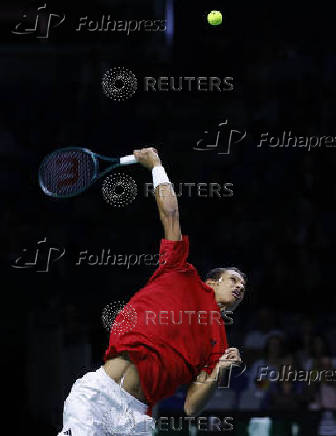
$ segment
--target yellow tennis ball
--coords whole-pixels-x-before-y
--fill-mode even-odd
[[[210,25],[216,26],[221,24],[222,22],[222,15],[220,11],[212,10],[207,16],[207,20]]]

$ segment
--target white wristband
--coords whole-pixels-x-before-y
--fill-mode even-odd
[[[158,185],[165,183],[170,183],[169,179],[163,167],[164,166],[155,166],[157,167],[153,167],[152,171],[153,183],[154,191]]]

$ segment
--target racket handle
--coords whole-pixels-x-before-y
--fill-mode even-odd
[[[120,159],[120,164],[123,165],[127,165],[137,163],[137,161],[132,153],[131,155],[127,155],[121,158]]]

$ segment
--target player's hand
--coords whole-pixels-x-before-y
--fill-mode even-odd
[[[224,354],[221,356],[217,365],[218,365],[220,369],[227,369],[231,367],[232,365],[237,366],[241,366],[242,362],[239,351],[237,348],[229,348],[227,349],[226,349]]]
[[[161,161],[158,155],[158,151],[154,148],[145,148],[138,150],[134,150],[133,153],[137,161],[142,165],[147,168],[151,170],[155,166],[161,166]]]

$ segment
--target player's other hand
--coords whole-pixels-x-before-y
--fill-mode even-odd
[[[226,349],[224,354],[220,357],[218,364],[219,368],[227,369],[231,367],[231,365],[237,366],[241,366],[242,362],[239,351],[237,348],[230,348]]]
[[[133,150],[133,153],[137,161],[142,165],[147,168],[151,170],[155,166],[161,166],[161,162],[159,157],[158,155],[158,151],[154,148],[142,148],[144,149],[137,150]]]

